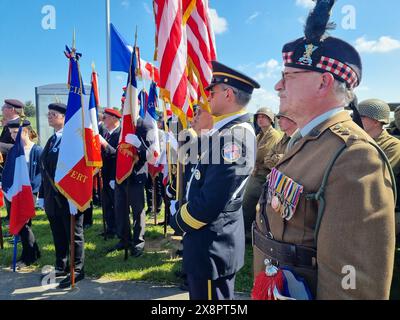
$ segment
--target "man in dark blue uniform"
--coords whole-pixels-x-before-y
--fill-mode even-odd
[[[55,277],[67,276],[59,284],[59,288],[68,288],[71,284],[70,274],[68,276],[69,268],[69,264],[68,257],[70,241],[70,209],[68,201],[57,189],[54,184],[54,179],[58,160],[59,150],[61,142],[66,110],[66,105],[61,103],[53,103],[48,106],[48,118],[49,126],[53,127],[55,132],[48,140],[43,150],[40,161],[41,166],[42,184],[39,192],[38,207],[44,208],[50,224],[54,242],[56,259],[55,270]],[[75,249],[75,283],[84,279],[84,248],[83,215],[81,211],[75,217],[75,235],[74,239]]]
[[[185,204],[172,214],[170,224],[177,231],[184,233],[183,269],[187,274],[189,287],[190,299],[215,300],[234,299],[234,285],[236,272],[243,266],[245,246],[242,206],[243,195],[247,179],[254,167],[255,153],[255,134],[245,107],[250,100],[254,88],[259,88],[259,84],[252,79],[218,62],[213,62],[213,79],[211,85],[206,89],[210,91],[209,99],[212,115],[202,110],[193,125],[201,145],[201,152],[193,155],[195,159],[188,167],[191,175],[186,187]]]
[[[116,170],[116,160],[118,143],[121,130],[120,123],[121,115],[117,110],[106,108],[104,112],[104,127],[101,141],[103,166],[101,171],[103,184],[102,195],[102,207],[106,225],[106,231],[107,237],[114,237],[116,233],[116,228],[114,206],[114,194]]]

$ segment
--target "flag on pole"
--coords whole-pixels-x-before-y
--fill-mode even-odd
[[[111,50],[111,71],[119,71],[129,73],[130,68],[130,64],[133,47],[129,45],[123,37],[117,30],[111,22],[110,34]],[[158,84],[159,78],[159,70],[155,66],[148,62],[140,58],[140,75],[143,79],[147,80],[152,81],[154,76],[154,81]]]
[[[21,229],[35,214],[34,202],[27,164],[21,139],[21,133],[22,129],[20,126],[14,146],[10,150],[7,156],[7,160],[4,169],[2,179],[2,185],[5,196],[11,203],[9,233],[13,235],[18,235]]]
[[[97,74],[94,69],[94,63],[92,66],[93,69],[91,81],[91,92],[88,107],[84,108],[85,112],[84,116],[85,124],[84,134],[85,148],[85,157],[87,166],[100,167],[102,166],[101,148],[99,132],[98,126],[98,122],[97,109],[99,105],[99,100],[98,83]]]
[[[208,109],[208,93],[204,89],[212,82],[212,68],[211,61],[216,60],[215,38],[211,24],[211,20],[209,15],[208,0],[196,0],[196,3],[187,20],[188,60],[188,69],[189,75],[195,81],[190,81],[196,92],[197,103]],[[192,2],[191,0],[184,0],[184,12],[188,11]]]
[[[81,76],[77,55],[73,47],[72,52],[68,49],[69,54],[67,55],[70,61],[70,73],[69,94],[66,113],[62,139],[61,141],[57,166],[55,174],[55,184],[61,193],[81,211],[85,210],[89,207],[92,198],[93,180],[93,167],[87,165],[85,157],[84,134],[85,129],[84,108],[88,104],[84,102],[85,96],[85,92]]]
[[[186,123],[185,118],[193,118],[193,111],[189,103],[189,91],[187,69],[187,39],[186,28],[183,22],[183,9],[181,0],[154,0],[154,8],[156,25],[157,47],[157,59],[160,67],[160,79],[159,86],[161,90],[160,95],[170,103],[174,113],[178,115],[183,123]]]
[[[185,123],[185,116],[190,119],[193,117],[193,104],[199,104],[208,109],[207,93],[204,89],[212,82],[212,70],[211,61],[216,59],[215,42],[209,14],[208,0],[153,0],[156,25],[157,58],[160,67],[160,95],[171,104],[173,112]]]
[[[154,177],[154,176],[160,172],[162,172],[163,168],[160,162],[161,151],[160,150],[160,143],[158,126],[157,122],[158,118],[157,111],[156,112],[158,99],[156,82],[152,82],[150,87],[148,101],[144,121],[150,128],[148,135],[149,141],[153,141],[150,146],[148,154],[148,167],[150,175]]]
[[[126,143],[126,136],[129,134],[134,134],[136,130],[136,122],[139,111],[138,94],[136,76],[137,61],[136,54],[137,50],[133,50],[131,57],[131,63],[126,90],[124,103],[123,104],[123,115],[121,127],[121,131],[117,154],[116,173],[116,180],[119,185],[131,174],[134,165],[138,159],[137,150],[130,144]]]
[[[145,118],[146,110],[148,102],[148,95],[145,89],[143,89],[139,92],[139,96],[138,96],[140,108],[139,109],[139,116],[143,119]]]

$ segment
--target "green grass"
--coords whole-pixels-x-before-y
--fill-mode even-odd
[[[117,239],[104,241],[98,234],[103,230],[101,209],[95,209],[93,215],[93,226],[85,231],[85,271],[88,276],[94,278],[102,278],[110,280],[125,280],[146,281],[167,284],[179,284],[181,280],[175,276],[175,271],[181,270],[181,259],[174,254],[179,245],[179,238],[173,237],[173,231],[168,226],[167,235],[164,238],[163,226],[155,226],[153,218],[148,217],[145,237],[146,243],[144,255],[138,258],[129,257],[128,261],[124,261],[124,251],[117,251],[107,254],[107,249],[118,243]],[[40,271],[44,265],[53,265],[55,261],[55,255],[53,241],[48,221],[44,212],[39,210],[33,221],[33,230],[37,239],[42,255],[40,259],[32,266],[32,270]],[[252,247],[246,246],[245,265],[236,276],[235,290],[239,292],[250,293],[253,279],[252,262]],[[398,242],[396,253],[395,266],[392,285],[391,299],[400,299],[400,247]],[[9,267],[12,262],[12,244],[7,241],[11,238],[5,238],[4,250],[0,250],[0,267]],[[6,214],[5,210],[1,208],[0,213],[3,218]],[[163,221],[163,212],[158,217],[158,222]],[[17,248],[21,253],[21,243]]]
[[[146,242],[144,255],[138,258],[129,257],[128,261],[124,261],[124,251],[115,251],[107,254],[107,249],[116,244],[119,240],[111,239],[106,241],[98,235],[103,230],[101,209],[95,209],[93,215],[93,226],[85,231],[85,272],[87,276],[94,278],[101,278],[111,280],[125,280],[146,281],[167,284],[178,284],[182,281],[176,277],[175,272],[181,269],[181,259],[174,254],[179,245],[179,238],[173,237],[173,230],[168,227],[167,236],[164,238],[163,226],[155,226],[153,217],[148,217],[147,221],[145,238]],[[33,220],[33,230],[38,242],[41,252],[41,258],[31,267],[32,271],[40,271],[44,265],[53,265],[55,261],[55,255],[53,241],[49,224],[44,211],[38,210],[37,215]],[[237,291],[250,293],[252,283],[252,251],[250,247],[246,250],[246,266],[237,274],[236,287]],[[7,241],[12,238],[5,238],[4,250],[0,250],[0,267],[10,267],[12,260],[12,254],[13,245]],[[158,217],[158,222],[164,221],[163,212]],[[5,216],[5,210],[1,209],[1,215]],[[19,243],[18,247],[19,255],[22,249]]]

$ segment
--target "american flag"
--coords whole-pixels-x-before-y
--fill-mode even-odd
[[[211,60],[216,60],[215,43],[208,12],[208,0],[153,0],[156,24],[157,46],[157,56],[160,68],[160,79],[159,86],[161,90],[160,95],[170,103],[174,112],[180,115],[185,114],[189,119],[193,117],[192,105],[200,102],[207,103],[207,95],[203,90],[212,80]]]

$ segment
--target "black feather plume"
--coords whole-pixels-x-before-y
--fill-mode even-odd
[[[326,31],[333,29],[337,26],[333,23],[329,22],[331,10],[336,1],[337,0],[313,0],[317,2],[316,3],[315,7],[310,13],[307,19],[304,32],[308,43],[311,43],[317,46],[320,42]]]

